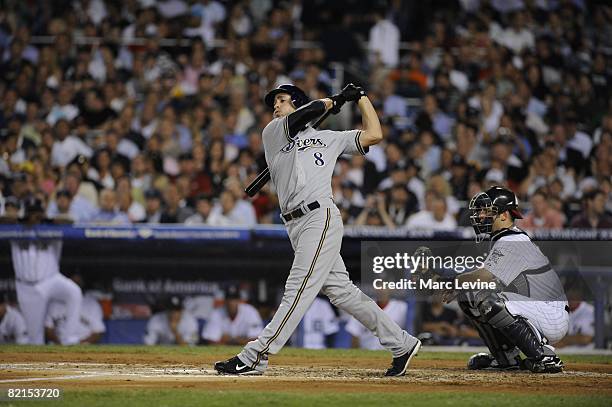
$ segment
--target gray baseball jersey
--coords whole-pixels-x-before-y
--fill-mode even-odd
[[[291,269],[285,285],[285,291],[280,305],[272,320],[255,340],[249,342],[238,356],[242,362],[259,371],[264,371],[268,363],[268,354],[275,354],[283,347],[320,291],[329,297],[332,303],[352,315],[378,338],[382,346],[397,357],[405,354],[416,346],[418,340],[403,330],[351,281],[340,254],[343,232],[341,214],[332,201],[331,180],[338,156],[344,153],[365,154],[359,140],[361,132],[357,130],[340,132],[324,130],[319,131],[307,126],[292,139],[289,135],[287,117],[273,119],[263,131],[263,141],[267,164],[278,195],[281,209],[285,213],[306,205],[317,200],[321,208],[306,212],[304,216],[286,222],[288,233],[295,255]]]
[[[503,291],[518,294],[531,300],[550,301],[565,301],[566,299],[562,285],[557,275],[553,269],[548,259],[526,234],[516,227],[503,232],[494,239],[494,243],[485,261],[485,268],[505,285]]]
[[[291,139],[287,126],[288,120],[287,116],[272,120],[262,132],[266,160],[270,170],[271,178],[279,198],[279,204],[282,212],[286,212],[297,207],[302,203],[309,203],[317,199],[332,198],[331,179],[337,159],[341,154],[365,154],[364,150],[359,143],[360,130],[341,131],[317,130],[308,126]]]
[[[525,233],[517,228],[511,228],[494,238],[494,244],[483,266],[505,285],[501,294],[506,298],[505,306],[511,314],[525,317],[553,344],[562,339],[567,333],[569,321],[569,316],[566,310],[567,303],[562,284],[547,258]]]

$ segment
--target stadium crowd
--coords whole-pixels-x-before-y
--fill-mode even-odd
[[[16,2],[0,11],[0,209],[5,216],[19,216],[25,196],[36,195],[46,203],[48,217],[107,224],[125,224],[133,222],[238,225],[281,222],[271,184],[253,200],[247,200],[242,190],[265,166],[260,133],[272,116],[261,100],[267,90],[281,83],[294,82],[315,99],[331,94],[342,62],[342,77],[365,86],[379,113],[386,140],[364,157],[347,157],[339,162],[333,182],[335,199],[349,224],[448,230],[468,223],[462,209],[470,196],[492,183],[509,185],[531,209],[523,224],[524,228],[611,228],[612,109],[611,94],[612,8],[603,2],[567,1],[494,1],[464,0],[443,8],[408,0],[374,4],[344,0],[323,6],[321,1],[290,1],[143,0]],[[359,127],[360,118],[349,113],[329,121],[331,127]],[[180,42],[165,45],[169,37]]]

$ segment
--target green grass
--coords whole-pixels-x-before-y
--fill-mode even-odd
[[[29,406],[53,405],[69,407],[74,406],[113,406],[148,407],[179,406],[183,407],[194,406],[236,406],[240,405],[251,406],[323,406],[327,407],[340,406],[396,406],[425,407],[448,406],[456,407],[465,406],[552,406],[610,406],[610,398],[592,395],[586,396],[550,395],[526,395],[499,393],[458,393],[450,392],[428,393],[362,393],[358,394],[328,393],[309,394],[299,393],[265,392],[245,392],[205,391],[190,389],[188,390],[138,390],[78,391],[66,392],[63,399],[53,402],[28,401],[14,404]]]
[[[241,347],[219,346],[181,347],[177,346],[136,346],[114,345],[93,345],[65,347],[54,345],[41,346],[21,345],[0,345],[0,354],[5,353],[63,353],[67,351],[86,354],[104,353],[146,355],[162,355],[166,356],[179,355],[204,356],[210,355],[221,356],[225,355],[229,356],[237,354]],[[283,356],[310,357],[320,360],[342,357],[350,358],[354,357],[380,359],[390,357],[386,351],[366,351],[358,349],[328,349],[324,351],[286,347],[279,354]],[[468,351],[462,352],[429,352],[425,350],[419,353],[418,358],[424,360],[466,360],[473,352]],[[612,364],[612,356],[604,355],[563,355],[562,359],[567,363],[591,363]]]

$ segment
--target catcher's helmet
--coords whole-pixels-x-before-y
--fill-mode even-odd
[[[267,93],[264,99],[266,105],[273,109],[274,105],[274,100],[276,95],[280,93],[284,93],[290,95],[292,102],[296,109],[304,105],[310,101],[307,95],[298,87],[294,85],[290,84],[282,84]]]
[[[499,186],[494,186],[489,189],[474,196],[469,203],[470,219],[478,240],[478,236],[486,235],[490,235],[492,231],[492,226],[496,216],[504,212],[509,211],[513,219],[523,219],[518,207],[518,200],[515,194],[509,190]]]

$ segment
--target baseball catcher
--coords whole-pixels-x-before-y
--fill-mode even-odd
[[[477,242],[490,238],[490,248],[482,269],[450,277],[457,280],[456,287],[471,282],[495,282],[496,290],[457,290],[444,293],[446,301],[456,298],[462,310],[474,325],[490,352],[474,354],[468,361],[468,369],[474,370],[489,369],[509,370],[514,369],[527,369],[536,373],[555,373],[563,371],[563,364],[551,345],[562,339],[567,332],[569,320],[568,305],[562,285],[547,258],[531,240],[526,233],[514,225],[515,219],[521,219],[517,198],[511,190],[495,186],[474,196],[469,203],[470,219],[477,236]],[[420,275],[437,279],[449,279],[448,275],[441,276],[434,270],[422,270]],[[427,247],[418,250],[428,252]],[[526,356],[523,360],[520,351]]]

